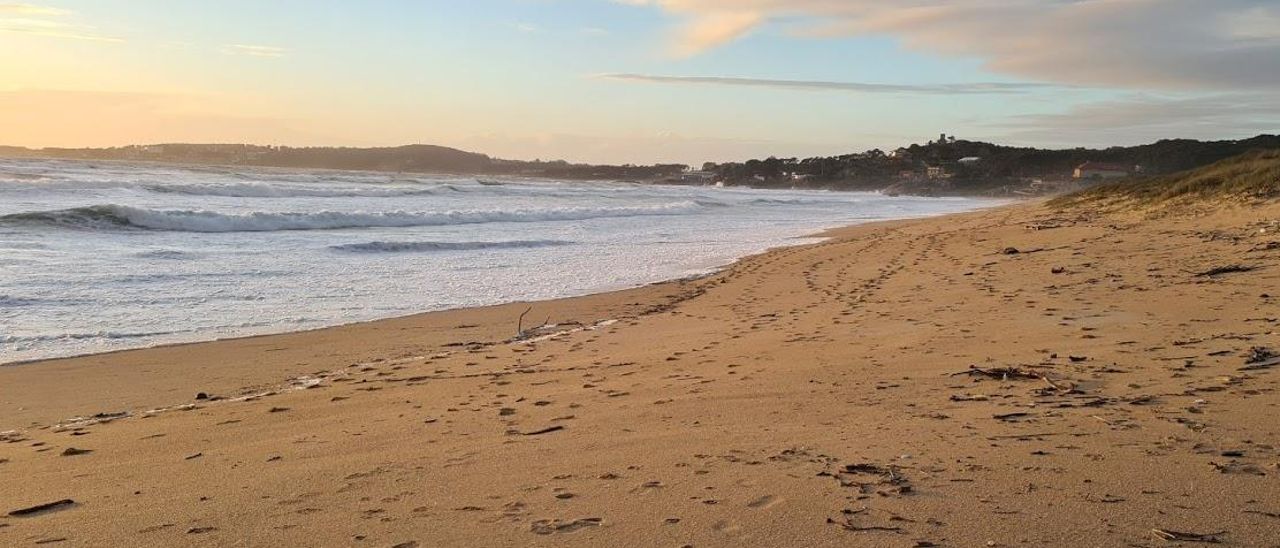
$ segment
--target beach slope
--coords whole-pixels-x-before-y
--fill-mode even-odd
[[[524,324],[558,324],[511,342],[523,304],[440,313],[302,333],[143,350],[0,368],[0,545],[291,545],[448,546],[477,545],[794,546],[1161,545],[1180,540],[1217,540],[1227,545],[1266,546],[1280,538],[1280,269],[1280,206],[1273,203],[1151,210],[1032,203],[939,218],[873,224],[836,231],[822,244],[776,250],[741,261],[715,276],[602,295],[533,304]]]

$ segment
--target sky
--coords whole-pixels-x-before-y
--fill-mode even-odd
[[[445,145],[512,159],[565,159],[578,162],[631,163],[727,161],[751,158],[830,155],[923,142],[944,133],[966,139],[1055,148],[1138,144],[1165,138],[1233,139],[1280,130],[1280,0],[479,0],[37,0],[0,2],[0,144],[27,146],[106,146],[168,142],[239,142],[290,145],[384,146],[417,143]]]

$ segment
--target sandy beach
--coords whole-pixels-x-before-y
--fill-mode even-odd
[[[833,231],[823,244],[780,249],[745,259],[713,276],[585,297],[532,304],[524,323],[558,326],[512,342],[524,303],[428,314],[300,333],[156,348],[0,367],[0,545],[113,546],[733,546],[1154,546],[1213,541],[1232,546],[1280,546],[1280,246],[1280,205],[1106,214],[1087,208],[1058,210],[1036,202],[936,218],[871,224]]]

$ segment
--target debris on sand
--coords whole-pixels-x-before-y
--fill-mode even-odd
[[[536,534],[543,535],[549,535],[555,533],[570,533],[584,528],[600,526],[604,519],[597,517],[590,517],[577,519],[571,521],[557,520],[540,520],[536,521],[531,524],[531,531]]]
[[[1018,419],[1025,418],[1032,416],[1032,413],[1022,412],[1015,412],[1011,413],[1008,413],[993,415],[993,418],[997,420],[1008,421],[1014,422]]]
[[[525,432],[521,435],[530,436],[539,435],[553,432],[566,429],[566,427],[562,425],[555,425],[532,431],[528,432]]]
[[[1182,532],[1156,528],[1152,529],[1152,533],[1158,538],[1172,542],[1187,542],[1220,543],[1221,541],[1218,537],[1225,534],[1225,531],[1221,532],[1205,534]]]
[[[1208,463],[1218,472],[1224,474],[1241,474],[1261,476],[1265,476],[1267,474],[1257,467],[1252,465],[1238,462],[1219,463],[1211,461]]]
[[[1201,272],[1193,274],[1196,277],[1212,277],[1225,274],[1249,272],[1258,269],[1254,266],[1238,264],[1231,264],[1212,268]]]
[[[1246,357],[1245,365],[1238,370],[1242,371],[1259,370],[1271,368],[1280,364],[1280,354],[1266,347],[1255,346],[1250,349]]]
[[[869,463],[847,464],[833,472],[824,470],[817,475],[833,477],[841,487],[856,487],[862,495],[877,494],[884,496],[904,495],[912,492],[912,488],[906,477],[902,476],[894,466],[885,466]]]
[[[63,499],[61,500],[11,511],[7,514],[12,517],[26,517],[59,510],[67,508],[76,504],[74,500],[70,499]]]
[[[968,370],[952,373],[951,376],[967,375],[981,377],[985,377],[1003,380],[1017,379],[1032,380],[1038,380],[1043,378],[1042,374],[1027,371],[1016,367],[1006,367],[986,369],[978,367],[975,365],[970,365]]]
[[[826,523],[840,526],[844,530],[852,532],[884,532],[900,534],[904,533],[903,528],[888,526],[866,525],[867,526],[859,525],[854,522],[856,516],[868,513],[869,508],[863,508],[858,510],[846,509],[842,511],[842,519],[827,518]]]

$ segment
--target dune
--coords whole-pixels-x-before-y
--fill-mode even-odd
[[[824,242],[751,256],[712,276],[580,298],[435,313],[307,332],[156,348],[0,367],[0,544],[126,545],[609,546],[1158,546],[1185,541],[1266,547],[1280,537],[1280,207],[1265,175],[1244,185],[1239,165],[1219,164],[1176,180],[1196,183],[1165,196],[1173,179],[1145,180],[1060,199],[936,218],[878,223],[832,231]],[[1262,153],[1245,159],[1248,173],[1273,173],[1280,156]]]

